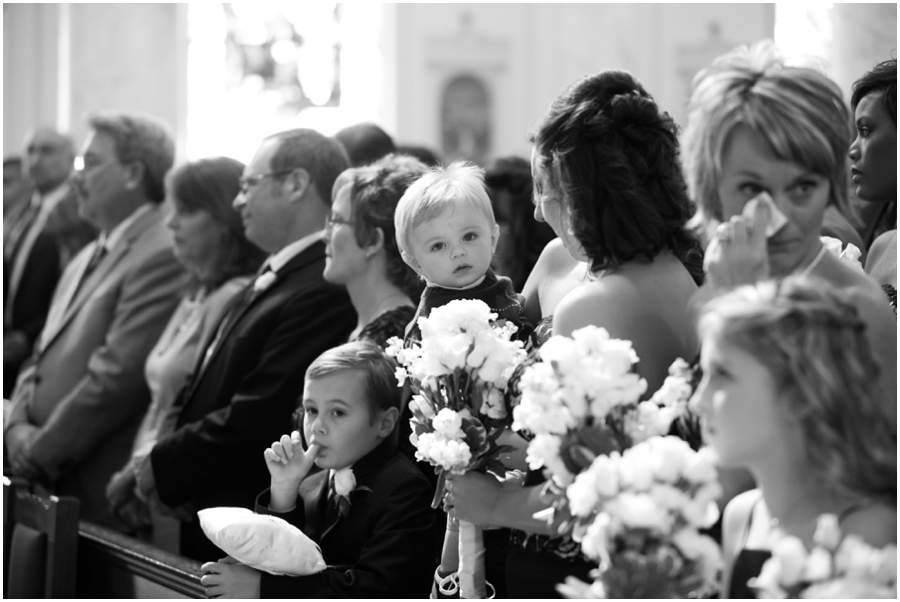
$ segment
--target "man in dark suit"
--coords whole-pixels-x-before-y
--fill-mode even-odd
[[[259,276],[235,300],[223,317],[217,333],[200,353],[192,377],[175,402],[174,433],[162,435],[146,461],[136,468],[138,495],[190,512],[182,512],[181,554],[200,560],[218,559],[222,554],[204,535],[193,511],[220,506],[254,507],[255,495],[269,483],[262,452],[290,427],[292,411],[301,395],[306,366],[322,352],[345,341],[357,320],[346,290],[324,281],[325,250],[320,236],[330,209],[332,184],[349,163],[340,144],[306,128],[284,132],[265,139],[246,169],[235,205],[241,211],[248,240],[270,253]]]
[[[77,496],[81,501],[81,517],[114,528],[124,528],[109,510],[104,492],[110,477],[130,456],[134,435],[151,398],[143,374],[145,360],[178,302],[186,277],[174,254],[160,205],[165,198],[164,177],[174,162],[174,143],[163,127],[146,118],[127,115],[94,116],[84,150],[84,169],[74,178],[82,214],[99,228],[101,235],[78,254],[66,268],[55,291],[47,321],[38,338],[32,358],[24,365],[14,391],[4,439],[13,474],[50,484],[60,494]]]

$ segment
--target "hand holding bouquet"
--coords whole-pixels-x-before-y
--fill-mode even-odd
[[[507,323],[496,323],[497,316],[484,302],[476,300],[455,300],[432,311],[430,315],[417,321],[422,335],[421,344],[405,348],[399,338],[390,339],[387,353],[398,360],[397,378],[401,386],[408,380],[414,393],[409,406],[413,413],[411,441],[416,448],[416,459],[432,463],[438,474],[438,484],[432,506],[436,507],[440,504],[447,472],[462,474],[471,470],[489,471],[502,478],[506,472],[498,456],[513,448],[497,444],[497,439],[511,421],[511,415],[503,394],[513,370],[525,357],[521,342],[510,340],[517,327]],[[460,522],[460,581],[463,597],[484,597],[485,589],[483,567],[476,561],[483,554],[478,527]]]

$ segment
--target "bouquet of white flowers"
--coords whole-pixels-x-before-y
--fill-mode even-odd
[[[891,544],[879,550],[863,542],[858,536],[850,535],[842,538],[837,516],[833,514],[824,514],[818,518],[813,550],[808,551],[800,539],[784,534],[773,545],[771,558],[765,562],[759,576],[748,582],[760,598],[816,598],[820,599],[875,598],[897,598],[897,545]]]
[[[626,450],[596,457],[587,470],[578,475],[565,491],[574,519],[573,538],[580,543],[584,553],[599,563],[592,585],[571,577],[557,589],[568,598],[660,598],[705,596],[715,591],[722,560],[718,544],[698,531],[713,525],[719,516],[715,500],[721,493],[711,450],[705,448],[695,453],[687,443],[676,437],[656,435]]]
[[[410,405],[413,415],[411,441],[416,448],[416,459],[432,463],[438,474],[438,484],[433,504],[437,508],[443,494],[446,473],[462,474],[471,470],[489,471],[503,478],[506,472],[498,456],[513,448],[497,444],[497,439],[511,421],[510,411],[503,394],[513,370],[525,357],[521,342],[510,340],[517,327],[504,321],[496,322],[497,317],[484,302],[476,300],[455,300],[433,310],[429,317],[417,320],[422,336],[420,345],[405,348],[399,338],[390,339],[387,353],[398,360],[397,378],[402,387],[408,379],[413,393]],[[471,560],[480,558],[480,529],[460,521],[460,581],[463,597],[484,597],[485,592],[483,567],[473,566]]]
[[[513,410],[513,429],[530,431],[534,436],[528,446],[527,459],[532,469],[547,468],[556,487],[565,487],[599,455],[616,450],[621,451],[652,436],[666,434],[673,420],[683,412],[691,393],[690,370],[686,362],[679,359],[672,366],[663,387],[648,401],[638,401],[648,385],[633,369],[639,360],[630,342],[611,338],[605,329],[588,325],[573,332],[571,338],[557,335],[550,338],[539,350],[540,361],[526,368],[518,384],[521,394],[521,401]]]

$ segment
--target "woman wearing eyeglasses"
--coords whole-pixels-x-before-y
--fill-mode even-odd
[[[395,240],[394,215],[396,205],[408,186],[425,172],[426,166],[415,158],[402,155],[390,155],[370,165],[346,170],[335,181],[332,194],[333,202],[323,235],[326,246],[326,265],[323,275],[327,281],[345,286],[359,318],[349,340],[371,339],[383,347],[391,336],[403,336],[403,330],[413,317],[421,289],[416,274],[402,260]]]

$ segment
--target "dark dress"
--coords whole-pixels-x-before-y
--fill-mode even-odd
[[[510,598],[561,598],[555,586],[565,581],[566,577],[573,576],[584,581],[590,582],[589,572],[598,566],[581,552],[580,545],[568,536],[553,537],[511,529],[506,564],[506,590]],[[526,347],[529,352],[529,360],[535,359],[535,353],[552,335],[552,315],[541,319],[535,326]],[[541,470],[532,470],[526,475],[525,486],[539,486],[546,481]],[[515,373],[510,380],[510,387],[516,396]],[[533,436],[527,432],[518,432],[524,438],[529,440]]]
[[[394,337],[403,338],[406,329],[415,316],[416,310],[413,306],[401,306],[382,313],[365,325],[355,340],[369,339],[385,349],[388,339]]]

